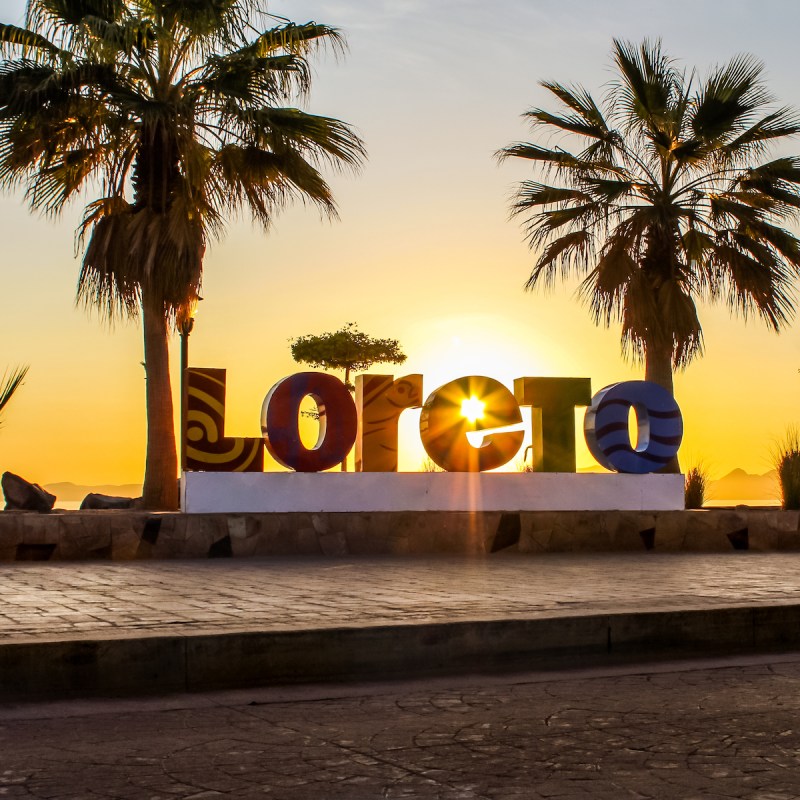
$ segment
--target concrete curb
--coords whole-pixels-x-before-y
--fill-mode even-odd
[[[633,661],[785,651],[800,647],[800,604],[730,607],[710,609],[544,617],[518,620],[468,621],[432,624],[348,627],[277,632],[255,631],[16,642],[0,643],[0,700],[5,703],[68,697],[151,695],[298,683],[407,678],[442,674],[571,668]]]

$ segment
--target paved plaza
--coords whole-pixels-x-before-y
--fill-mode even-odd
[[[219,797],[289,800],[410,800],[537,800],[615,800],[733,798],[756,800],[796,800],[800,795],[800,654],[792,657],[653,666],[596,672],[515,675],[501,678],[462,677],[396,684],[254,690],[153,700],[73,702],[0,709],[0,793],[1,797],[46,799],[125,798],[212,800]]]
[[[321,558],[0,564],[0,642],[100,635],[146,635],[200,631],[283,631],[354,626],[405,625],[459,621],[523,619],[631,612],[787,605],[800,603],[800,553],[733,552],[726,554],[660,553],[584,554],[525,556],[351,559],[346,560]]]
[[[54,798],[271,798],[295,800],[595,798],[600,800],[726,798],[781,800],[800,797],[800,654],[780,642],[795,642],[800,598],[800,554],[735,552],[727,554],[583,554],[478,558],[286,559],[8,564],[0,570],[0,797]],[[488,648],[548,647],[565,645],[560,663],[547,672],[482,670],[471,657]],[[691,638],[702,656],[719,644],[736,653],[739,634],[752,637],[752,655],[676,662],[682,641]],[[424,674],[428,659],[447,658],[450,676],[413,681],[375,682],[409,657],[410,675]],[[605,653],[607,631],[631,643],[625,663],[585,669],[594,645]],[[227,685],[258,685],[237,691],[191,693],[187,673],[201,674],[200,689],[239,669],[244,677]],[[317,662],[316,684],[290,687],[288,670]],[[643,663],[637,642],[659,643],[659,662]],[[351,683],[330,683],[325,677],[340,679],[351,669]],[[116,689],[148,698],[119,699]],[[758,642],[759,631],[768,628],[774,638]],[[106,698],[88,699],[100,683]],[[284,672],[267,672],[283,657]],[[48,687],[54,702],[40,702]],[[366,673],[372,682],[352,682]]]
[[[108,563],[18,563],[0,568],[0,702],[37,701],[46,698],[167,694],[301,683],[393,679],[473,672],[491,673],[596,666],[657,659],[785,652],[800,649],[800,554],[733,552],[724,554],[604,553],[498,557],[229,559]]]

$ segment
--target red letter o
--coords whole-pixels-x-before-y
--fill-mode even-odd
[[[357,433],[357,414],[354,401],[342,381],[329,374],[314,372],[303,372],[284,378],[272,387],[262,404],[261,421],[262,432],[268,452],[282,465],[300,472],[317,472],[332,468],[343,461],[354,445]],[[305,397],[311,395],[319,410],[319,437],[314,447],[309,449],[301,441],[299,429],[300,404]]]

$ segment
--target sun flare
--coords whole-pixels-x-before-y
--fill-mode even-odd
[[[461,408],[461,414],[471,422],[474,422],[484,416],[485,403],[474,396],[471,397],[462,401]]]

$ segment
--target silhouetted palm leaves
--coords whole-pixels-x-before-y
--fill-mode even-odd
[[[17,390],[22,384],[29,370],[28,366],[14,368],[9,374],[7,370],[0,381],[0,416],[5,408]]]
[[[266,228],[277,210],[297,197],[314,203],[326,214],[336,214],[331,190],[320,171],[321,165],[356,167],[364,156],[363,143],[347,125],[335,119],[306,113],[290,104],[310,90],[309,52],[322,43],[341,49],[341,38],[336,29],[311,22],[300,25],[265,14],[258,3],[244,0],[136,3],[125,0],[30,0],[26,29],[0,25],[0,41],[10,57],[0,63],[0,183],[25,183],[31,205],[54,213],[79,191],[99,188],[101,196],[87,206],[81,230],[87,241],[78,288],[79,299],[109,316],[142,314],[147,377],[148,452],[144,491],[145,507],[174,507],[177,501],[175,477],[177,471],[167,353],[169,326],[199,295],[206,241],[222,232],[226,216],[246,210]]]
[[[617,75],[603,103],[597,103],[585,89],[552,82],[541,83],[561,104],[558,113],[534,108],[525,115],[536,132],[563,135],[563,144],[516,143],[501,151],[500,156],[526,159],[538,166],[541,179],[521,182],[512,211],[524,220],[527,239],[538,255],[526,287],[533,288],[575,274],[582,278],[580,293],[598,324],[621,323],[623,351],[645,362],[646,376],[672,391],[672,370],[682,368],[702,351],[703,337],[696,306],[697,299],[720,300],[745,318],[755,313],[777,331],[793,313],[793,285],[800,269],[800,241],[784,226],[797,218],[800,205],[800,159],[791,155],[764,161],[770,145],[799,133],[800,123],[794,109],[770,107],[771,98],[762,80],[763,66],[751,57],[739,56],[712,71],[704,81],[677,68],[657,43],[632,44],[615,40],[613,54]]]

